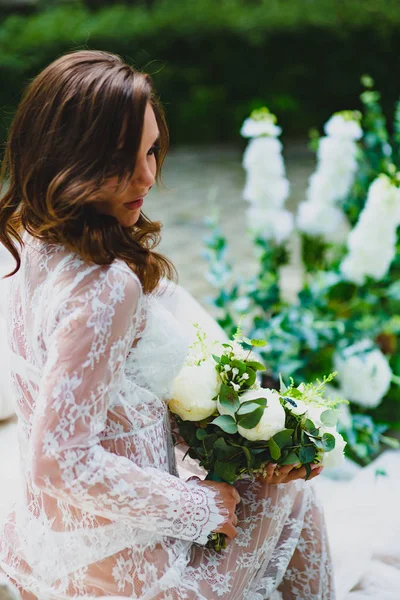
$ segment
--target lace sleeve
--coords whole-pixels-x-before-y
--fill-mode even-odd
[[[166,535],[203,544],[207,542],[207,535],[226,520],[227,510],[220,504],[217,492],[200,486],[197,481],[185,482],[172,475],[151,467],[141,468],[128,458],[108,452],[99,442],[99,436],[104,429],[111,395],[116,392],[123,376],[126,356],[136,337],[141,301],[141,286],[135,275],[119,267],[113,267],[94,271],[95,275],[78,284],[51,321],[47,343],[47,353],[31,435],[31,467],[33,483],[48,494],[88,511],[112,520],[129,519],[133,526]]]

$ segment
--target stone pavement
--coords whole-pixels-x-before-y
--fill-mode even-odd
[[[159,247],[174,263],[178,271],[180,283],[186,288],[205,306],[205,296],[213,296],[213,289],[204,277],[206,263],[201,254],[204,247],[203,240],[208,231],[203,219],[212,213],[212,205],[211,196],[215,196],[219,207],[221,228],[229,243],[229,255],[235,263],[234,273],[247,274],[255,267],[251,244],[246,234],[245,212],[247,204],[242,198],[242,192],[244,185],[245,173],[241,165],[242,155],[245,145],[241,146],[181,147],[169,151],[164,168],[163,179],[167,189],[153,190],[144,204],[144,212],[154,220],[160,220],[163,224],[162,241]],[[307,149],[307,139],[298,141],[294,140],[285,143],[284,152],[288,178],[291,184],[291,194],[286,207],[293,209],[304,198],[308,179],[315,166],[314,154]],[[289,271],[286,275],[295,277],[295,270]]]

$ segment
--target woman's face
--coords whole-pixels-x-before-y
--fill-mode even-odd
[[[111,215],[115,217],[123,227],[129,227],[135,224],[139,218],[142,205],[148,192],[154,184],[157,167],[155,155],[158,147],[159,130],[153,109],[148,102],[145,112],[142,137],[133,176],[129,184],[124,191],[117,191],[118,178],[114,177],[108,180],[103,189],[106,199],[95,203],[95,207],[99,212]]]

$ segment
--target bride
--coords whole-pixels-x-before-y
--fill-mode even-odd
[[[163,114],[147,75],[135,71],[114,54],[97,51],[75,51],[58,58],[32,81],[23,97],[10,130],[2,172],[11,184],[0,200],[0,240],[18,263],[10,276],[7,322],[13,388],[16,396],[22,481],[21,491],[0,535],[0,569],[24,600],[56,600],[78,598],[135,598],[143,600],[268,599],[334,600],[332,569],[323,515],[310,481],[305,481],[305,469],[269,466],[267,478],[230,484],[178,477],[172,434],[175,428],[166,409],[172,382],[183,365],[188,347],[188,338],[164,300],[175,293],[173,265],[154,250],[159,238],[160,224],[149,221],[141,210],[147,195],[160,173],[169,138]],[[213,530],[227,534],[227,548],[220,554],[204,546]]]

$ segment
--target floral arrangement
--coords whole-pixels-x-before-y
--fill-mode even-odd
[[[243,194],[244,199],[250,203],[247,213],[247,221],[251,232],[264,238],[273,240],[279,244],[288,238],[293,230],[294,220],[292,213],[284,209],[284,204],[289,194],[290,186],[285,174],[285,169],[282,154],[282,143],[277,139],[281,132],[281,128],[276,125],[277,118],[265,107],[258,110],[253,111],[250,117],[244,121],[241,131],[241,136],[251,138],[243,157],[243,166],[246,172],[246,182]]]
[[[299,205],[297,220],[298,229],[306,234],[313,236],[322,236],[325,240],[336,242],[345,240],[350,228],[347,218],[340,203],[348,194],[354,182],[357,169],[357,158],[359,154],[359,149],[356,142],[362,137],[362,130],[360,126],[361,114],[357,111],[343,111],[333,115],[324,126],[326,135],[319,140],[317,155],[317,165],[315,173],[310,177],[306,200]]]
[[[339,465],[343,461],[345,441],[336,429],[337,417],[337,406],[342,400],[335,401],[324,398],[324,386],[333,379],[335,373],[315,383],[295,386],[293,380],[288,388],[281,380],[280,391],[262,387],[256,375],[266,369],[253,350],[264,347],[265,341],[244,339],[240,328],[231,341],[224,344],[210,343],[198,328],[197,341],[192,346],[185,365],[175,381],[169,408],[174,415],[180,434],[188,445],[190,457],[199,460],[200,465],[207,470],[207,478],[232,484],[240,478],[265,477],[267,464],[305,466],[308,479],[313,463],[326,467]],[[211,534],[209,544],[217,550],[225,547],[225,535]]]
[[[389,272],[392,263],[396,255],[397,235],[397,229],[400,224],[400,173],[395,172],[392,178],[382,172],[370,185],[365,205],[354,228],[350,233],[347,240],[347,254],[340,265],[341,272],[346,280],[362,286],[370,277],[378,281],[384,278]]]
[[[339,406],[338,429],[346,441],[346,455],[360,465],[368,465],[384,446],[399,447],[399,443],[390,436],[400,430],[400,347],[398,340],[400,329],[400,245],[398,235],[400,219],[400,100],[396,108],[392,135],[388,131],[380,103],[380,97],[371,78],[365,75],[362,80],[365,90],[361,95],[364,112],[344,111],[333,115],[326,123],[323,137],[312,139],[317,155],[316,171],[310,178],[305,201],[299,204],[294,227],[288,235],[271,235],[270,230],[280,231],[274,224],[264,228],[262,217],[255,235],[250,222],[250,234],[256,248],[257,274],[246,280],[234,280],[232,267],[227,258],[228,243],[219,230],[217,218],[210,222],[211,235],[206,239],[206,253],[217,294],[213,302],[218,312],[217,319],[228,335],[233,335],[235,322],[243,315],[247,337],[266,340],[267,344],[259,353],[267,368],[263,376],[264,385],[279,390],[279,378],[293,377],[294,385],[323,378],[324,374],[336,370],[339,376],[325,388],[327,396],[344,398],[351,403]],[[248,168],[263,163],[264,143],[273,133],[270,112],[263,110],[251,115],[241,132],[253,135],[244,155],[252,144],[252,159],[244,161],[249,180]],[[302,278],[291,299],[285,295],[280,282],[280,270],[290,259],[290,243],[295,238],[301,242]],[[272,160],[270,149],[267,157],[274,167],[273,178],[268,169],[264,169],[264,181],[257,189],[268,189],[271,176],[271,188],[275,194],[277,178],[284,175],[284,168],[278,159]],[[263,198],[265,215],[276,206],[265,192]],[[258,141],[259,156],[254,156],[256,145]],[[265,130],[261,125],[265,114]],[[257,178],[262,179],[261,166]],[[283,215],[282,228],[286,227]]]

